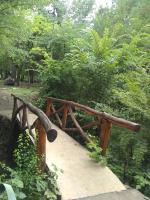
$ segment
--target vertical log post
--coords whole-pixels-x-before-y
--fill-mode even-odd
[[[22,128],[22,117],[21,108],[18,113],[19,114],[20,124]],[[22,102],[18,101],[16,101],[16,107],[18,108],[22,106],[18,104]]]
[[[14,102],[13,101],[13,106],[12,119],[14,118],[14,115],[17,108],[16,109],[17,104],[16,106],[17,102],[17,98],[13,96]]]
[[[27,109],[25,105],[24,104],[23,111],[22,124],[22,128],[24,129],[26,125],[27,121]]]
[[[44,129],[40,121],[41,120],[38,120],[36,125],[38,132],[38,136],[37,151],[40,158],[39,166],[40,170],[44,171],[43,170],[45,169],[46,163],[46,134]]]
[[[51,111],[52,102],[49,100],[47,100],[46,113],[46,114],[49,118],[49,114],[53,111]]]
[[[66,104],[64,107],[63,113],[62,124],[62,128],[65,128],[66,126],[68,113],[68,106]]]
[[[100,146],[102,149],[102,155],[106,155],[106,153],[108,145],[109,138],[110,136],[111,122],[107,121],[109,120],[103,119],[101,121],[101,126],[100,141]]]

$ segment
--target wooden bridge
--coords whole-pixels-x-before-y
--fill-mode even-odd
[[[102,150],[102,154],[105,155],[107,150],[110,133],[112,125],[116,125],[130,130],[136,132],[140,129],[140,125],[120,118],[115,117],[103,112],[99,112],[86,106],[70,101],[46,97],[47,105],[45,113],[36,107],[29,103],[24,101],[18,97],[12,95],[14,102],[12,117],[12,122],[13,124],[17,118],[23,131],[27,130],[33,143],[35,139],[35,129],[37,129],[39,134],[38,147],[38,153],[41,155],[45,155],[45,159],[40,163],[41,169],[44,169],[46,165],[51,169],[52,164],[56,164],[57,168],[63,170],[63,173],[59,174],[58,180],[58,184],[60,191],[62,200],[84,199],[87,200],[109,200],[107,199],[116,200],[142,200],[146,198],[143,195],[134,189],[127,189],[110,169],[94,162],[89,158],[88,151],[69,135],[70,133],[74,137],[78,136],[87,142],[91,141],[90,137],[85,132],[89,130],[95,131],[100,140],[100,147]],[[83,117],[87,116],[87,123],[83,125]]]

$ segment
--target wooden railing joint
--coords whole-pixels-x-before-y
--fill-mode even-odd
[[[140,130],[140,125],[133,122],[128,121],[111,115],[105,112],[100,112],[89,107],[75,102],[51,97],[46,97],[48,106],[50,103],[54,106],[55,103],[60,104],[62,107],[57,110],[60,112],[54,111],[50,113],[50,111],[49,110],[48,115],[56,114],[56,112],[58,114],[57,119],[60,125],[59,115],[58,113],[62,113],[62,120],[61,118],[62,125],[60,126],[64,131],[73,132],[79,132],[84,139],[88,142],[90,142],[91,141],[88,136],[84,130],[87,130],[95,126],[97,126],[100,131],[99,138],[100,136],[100,145],[102,149],[102,154],[104,155],[106,154],[106,150],[108,146],[108,143],[110,135],[111,126],[114,125],[136,132]],[[79,110],[84,112],[84,113],[88,115],[93,116],[94,120],[86,124],[81,126],[77,119],[75,114],[75,110]],[[75,127],[69,127],[69,122],[67,125],[68,117],[69,119],[71,118]]]

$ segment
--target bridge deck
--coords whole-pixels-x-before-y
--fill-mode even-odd
[[[58,131],[58,138],[52,143],[47,142],[47,146],[46,150],[47,158],[46,157],[48,167],[51,168],[51,164],[54,163],[58,168],[63,170],[63,174],[59,174],[58,183],[63,200],[75,199],[96,200],[103,199],[108,200],[112,199],[117,200],[134,199],[138,200],[145,199],[141,194],[137,193],[133,195],[126,190],[124,186],[112,172],[107,167],[103,167],[97,164],[90,160],[87,150],[84,148],[65,133],[60,130],[59,128],[55,127]],[[7,115],[5,116],[11,117],[12,110],[13,106],[13,102],[10,94],[1,89],[0,90],[0,114]],[[30,115],[30,121],[31,125],[35,119],[35,115]]]
[[[97,164],[90,160],[87,150],[84,148],[65,133],[58,128],[54,126],[58,132],[58,138],[52,143],[47,142],[46,152],[47,156],[46,159],[48,167],[51,168],[51,163],[55,164],[58,168],[63,170],[63,174],[59,174],[58,183],[63,200],[75,199],[95,200],[108,200],[112,199],[117,200],[141,200],[148,199],[136,190],[130,189],[132,190],[127,190],[124,186],[114,174],[107,167],[103,167]],[[11,97],[9,93],[4,90],[0,88],[0,114],[7,115],[5,116],[11,117],[12,110],[13,106],[13,102]],[[30,115],[30,125],[35,120],[36,116],[34,115]]]
[[[78,199],[97,195],[105,193],[118,192],[126,190],[125,186],[121,182],[117,177],[108,167],[104,167],[96,163],[89,158],[88,151],[77,142],[64,132],[56,126],[53,124],[53,128],[57,130],[58,136],[56,140],[52,143],[46,142],[46,161],[47,165],[51,170],[53,163],[58,169],[64,172],[59,173],[58,180],[58,185],[60,192],[62,196],[62,200],[67,200]],[[36,117],[31,114],[30,117],[30,121],[34,121]]]
[[[117,191],[121,191],[126,189],[117,177],[111,171],[108,167],[104,167],[94,162],[90,159],[88,155],[88,151],[84,148],[78,143],[64,132],[59,129],[58,127],[54,126],[58,132],[58,136],[56,140],[52,143],[47,142],[46,146],[46,155],[47,153],[46,162],[49,168],[52,163],[56,165],[58,169],[62,169],[64,173],[59,174],[58,183],[59,188],[63,198],[63,200],[73,199],[77,199],[85,197],[97,195],[103,193],[107,193]]]
[[[47,154],[46,161],[49,168],[51,168],[52,163],[56,165],[58,168],[63,170],[63,174],[59,174],[58,183],[59,188],[62,195],[62,200],[83,199],[92,200],[108,200],[112,199],[117,200],[123,200],[127,199],[136,200],[142,200],[147,199],[142,194],[135,190],[130,190],[132,191],[127,190],[117,177],[113,174],[109,168],[100,166],[92,161],[91,160],[88,155],[88,151],[70,137],[64,132],[59,129],[58,127],[54,126],[58,132],[58,136],[56,140],[52,143],[47,142],[46,153]],[[10,107],[6,107],[0,110],[1,113],[10,117],[11,115],[12,103]],[[30,114],[29,118],[31,124],[36,119],[35,115]]]

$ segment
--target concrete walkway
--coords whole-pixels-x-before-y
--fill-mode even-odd
[[[116,176],[108,167],[104,167],[96,163],[90,159],[88,155],[88,151],[64,132],[59,129],[57,126],[52,127],[58,131],[58,137],[52,144],[47,141],[46,146],[46,163],[51,170],[52,164],[55,164],[57,168],[63,170],[63,173],[59,174],[58,180],[58,184],[60,191],[62,195],[62,200],[94,200],[143,200],[146,198],[142,194],[135,190],[127,190],[125,187]],[[13,102],[10,94],[4,92],[4,91],[0,90],[0,113],[9,117],[11,116]],[[36,119],[35,115],[30,114],[30,125]]]
[[[79,200],[150,200],[148,199],[150,198],[146,197],[138,191],[135,189],[129,188],[131,189],[129,189],[122,191],[118,192],[114,192],[102,194],[96,196],[84,198],[78,199]]]
[[[84,148],[78,143],[64,132],[59,129],[57,126],[52,127],[58,130],[58,135],[57,139],[52,143],[47,142],[46,153],[46,162],[49,168],[51,168],[52,163],[56,165],[58,169],[63,170],[63,173],[59,175],[58,182],[58,186],[59,186],[62,197],[63,200],[76,199],[92,196],[104,193],[108,193],[118,191],[116,192],[122,191],[127,189],[125,187],[116,176],[108,167],[104,167],[96,163],[90,159],[88,155],[88,151]]]
[[[58,135],[55,141],[51,144],[47,139],[46,144],[46,163],[49,169],[53,169],[53,165],[57,166],[58,171],[62,171],[64,172],[59,172],[58,177],[58,181],[57,181],[60,192],[62,196],[62,200],[69,200],[78,199],[86,197],[90,197],[101,194],[105,193],[125,191],[126,189],[124,185],[120,181],[117,177],[108,167],[104,167],[96,163],[89,158],[88,151],[84,148],[77,142],[64,132],[56,126],[54,124],[52,128],[57,130]],[[36,116],[30,113],[29,117],[31,125],[36,119]]]
[[[57,181],[60,192],[62,196],[62,200],[145,200],[146,198],[141,193],[136,190],[132,189],[133,190],[127,190],[117,177],[108,167],[104,167],[96,163],[90,159],[88,155],[88,151],[84,148],[78,143],[64,132],[57,127],[54,124],[52,128],[56,129],[58,133],[58,137],[53,143],[49,143],[47,139],[46,144],[46,161],[47,165],[51,170],[53,167],[53,163],[58,169],[64,171],[58,174],[58,181]],[[35,121],[37,117],[33,114],[29,114],[30,125]]]

